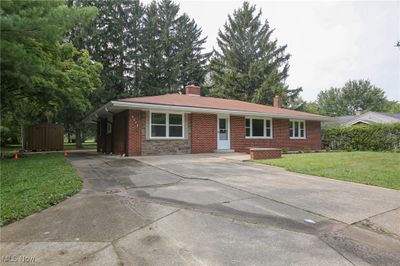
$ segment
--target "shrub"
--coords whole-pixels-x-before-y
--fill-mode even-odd
[[[342,126],[330,127],[322,127],[322,143],[324,148],[328,150],[338,150],[355,151],[353,150],[364,151],[368,150],[375,151],[400,151],[400,122],[395,124],[365,125]]]

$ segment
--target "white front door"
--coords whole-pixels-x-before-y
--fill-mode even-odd
[[[226,149],[230,149],[230,126],[229,115],[218,115],[217,120],[217,147],[219,150]]]

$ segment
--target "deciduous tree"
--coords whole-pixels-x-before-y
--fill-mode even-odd
[[[16,126],[26,125],[38,122],[53,122],[57,112],[63,109],[68,91],[74,79],[82,79],[82,73],[74,72],[75,76],[68,73],[67,64],[64,53],[70,46],[64,43],[64,38],[69,30],[75,27],[79,27],[93,19],[97,13],[95,8],[68,8],[63,1],[0,1],[1,53],[1,108],[2,132],[21,132]],[[92,89],[88,87],[80,87],[80,93]],[[90,71],[85,68],[81,68],[81,72]]]
[[[333,116],[354,115],[356,111],[385,111],[387,100],[383,90],[375,86],[368,80],[350,80],[341,88],[332,88],[322,91],[318,94],[317,103],[321,114]]]

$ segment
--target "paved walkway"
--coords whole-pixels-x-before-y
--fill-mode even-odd
[[[397,224],[400,214],[400,192],[391,190],[290,173],[280,169],[241,161],[221,155],[156,156],[152,157],[126,158],[99,155],[88,152],[69,154],[72,164],[84,178],[84,188],[81,192],[57,205],[2,228],[1,233],[1,255],[34,257],[37,265],[232,265],[263,265],[267,262],[271,265],[367,265],[400,264],[400,239]]]

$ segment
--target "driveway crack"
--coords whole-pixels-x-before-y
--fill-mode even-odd
[[[150,225],[151,225],[157,222],[174,214],[181,210],[179,209],[177,209],[169,213],[150,222],[138,227],[131,231],[127,233],[122,236],[115,239],[110,242],[113,244],[114,244],[121,239],[133,233],[143,229]]]
[[[174,175],[183,179],[194,180],[208,181],[213,182],[218,184],[238,191],[243,192],[265,199],[294,208],[314,215],[325,218],[342,223],[344,222],[342,222],[311,211],[306,209],[300,208],[294,205],[271,198],[243,189],[218,181],[214,179],[207,178],[193,177],[189,177],[161,167],[153,165],[149,163],[141,161],[142,163],[168,173]],[[235,162],[233,163],[237,164],[239,163]]]

